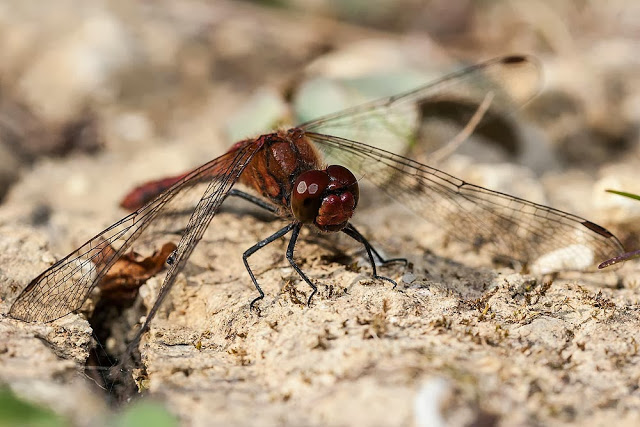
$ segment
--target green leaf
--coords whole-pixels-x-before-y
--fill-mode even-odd
[[[49,409],[28,402],[18,397],[8,388],[2,387],[0,390],[0,426],[55,427],[69,425],[63,418]]]
[[[166,427],[174,427],[178,426],[178,421],[175,416],[171,414],[168,410],[158,403],[149,401],[139,401],[127,408],[125,412],[118,416],[113,424],[118,427],[134,427],[143,426]]]
[[[631,193],[620,191],[608,189],[604,191],[614,194],[634,199],[640,201],[640,195],[638,195]]]
[[[255,93],[249,101],[244,106],[241,110],[235,113],[226,126],[226,132],[230,141],[235,142],[246,138],[259,136],[259,135],[272,132],[282,125],[287,123],[289,114],[288,107],[284,100],[275,92],[267,90],[262,90]]]

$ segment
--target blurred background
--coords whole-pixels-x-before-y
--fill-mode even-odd
[[[640,54],[640,2],[629,0],[598,1],[594,0],[267,0],[263,1],[195,0],[59,0],[55,2],[0,0],[0,224],[7,231],[17,224],[35,227],[46,236],[36,242],[38,251],[45,247],[60,256],[124,214],[117,205],[130,188],[145,181],[186,171],[222,154],[235,140],[313,118],[377,96],[390,95],[424,83],[469,64],[508,54],[531,54],[540,60],[544,77],[538,97],[510,114],[519,116],[511,139],[499,138],[492,147],[465,147],[436,166],[460,178],[585,216],[617,233],[629,249],[637,248],[640,231],[640,203],[604,192],[608,188],[640,194]],[[38,272],[18,264],[29,254],[10,252],[27,238],[9,238],[0,245],[6,256],[0,267],[12,268],[21,286]],[[431,165],[428,152],[415,155]],[[37,263],[47,263],[36,253]]]
[[[512,1],[414,0],[180,1],[61,0],[52,5],[34,1],[0,3],[0,199],[27,203],[21,215],[42,222],[50,212],[65,208],[82,212],[113,207],[131,185],[188,169],[221,154],[233,141],[282,125],[315,117],[374,96],[389,95],[477,61],[512,53],[534,54],[542,63],[544,76],[542,92],[525,110],[529,136],[519,158],[501,159],[526,166],[521,179],[542,181],[548,194],[543,197],[517,188],[501,188],[500,179],[464,176],[476,182],[577,212],[606,223],[631,225],[640,215],[638,205],[601,193],[607,187],[639,192],[634,174],[639,152],[640,94],[640,5],[633,1]],[[447,170],[462,176],[474,159],[457,158]],[[514,183],[512,168],[501,181]],[[367,96],[353,95],[353,86],[365,93],[374,88]],[[338,81],[338,86],[327,86],[327,80]]]

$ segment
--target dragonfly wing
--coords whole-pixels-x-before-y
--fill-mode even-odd
[[[429,138],[437,142],[446,141],[458,133],[473,117],[483,103],[488,100],[489,104],[476,128],[489,130],[491,126],[484,126],[493,120],[502,118],[533,97],[538,93],[542,79],[539,65],[532,57],[513,56],[494,59],[462,70],[406,93],[377,100],[305,123],[298,127],[308,131],[335,136],[356,141],[364,141],[369,145],[400,152],[411,146],[421,130],[429,134]],[[120,204],[127,209],[135,209],[182,177],[178,176],[148,182],[130,191]],[[422,129],[426,118],[443,115],[456,118],[453,129],[441,119]],[[506,143],[513,144],[515,138],[507,133]],[[503,132],[509,129],[505,126],[500,126]]]
[[[362,175],[388,194],[427,220],[442,227],[458,239],[490,251],[528,264],[533,272],[541,274],[564,270],[593,270],[599,261],[610,258],[623,252],[623,247],[617,238],[607,230],[591,222],[572,214],[465,182],[446,173],[415,161],[362,143],[325,135],[306,133],[319,151],[358,174]]]
[[[542,82],[541,67],[534,58],[523,56],[509,56],[495,59],[466,68],[411,91],[398,95],[377,100],[305,123],[299,126],[306,131],[328,135],[332,135],[355,141],[363,141],[372,146],[395,150],[413,145],[424,117],[438,113],[439,109],[448,116],[455,117],[458,123],[466,124],[481,105],[488,99],[490,105],[484,118],[484,122],[508,114],[534,97],[539,92]],[[481,128],[486,124],[481,121],[477,127]],[[450,132],[443,133],[451,136]]]
[[[52,321],[80,308],[91,292],[114,263],[135,243],[137,252],[142,248],[159,249],[163,240],[181,238],[176,250],[172,257],[172,264],[163,284],[162,290],[170,287],[228,193],[260,145],[248,143],[213,160],[188,174],[180,181],[141,208],[123,218],[94,237],[36,277],[22,292],[13,304],[9,313],[12,317],[27,321]]]

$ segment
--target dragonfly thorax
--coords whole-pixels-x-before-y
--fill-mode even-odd
[[[302,223],[314,223],[321,231],[338,231],[345,227],[352,216],[358,203],[359,191],[357,179],[347,168],[337,165],[332,165],[323,170],[309,170],[299,175],[295,182],[291,198],[291,209],[295,218]]]

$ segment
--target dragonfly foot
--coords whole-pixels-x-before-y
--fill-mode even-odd
[[[377,275],[377,274],[373,276],[375,278],[373,279],[378,279],[386,281],[394,285],[392,289],[395,289],[397,286],[397,282],[390,278],[383,276]]]
[[[311,306],[311,302],[313,297],[317,292],[317,287],[314,286],[311,293],[308,298],[307,303],[307,307],[309,307]]]
[[[251,301],[250,306],[250,311],[253,310],[254,310],[258,313],[260,313],[260,309],[259,308],[255,306],[255,303],[263,299],[264,297],[264,295],[260,295]]]

